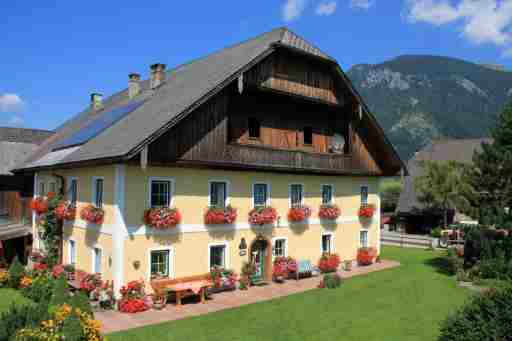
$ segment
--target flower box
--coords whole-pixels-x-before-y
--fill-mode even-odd
[[[307,206],[297,206],[290,208],[290,209],[288,213],[288,220],[292,222],[299,222],[306,221],[311,215],[311,209]]]
[[[361,206],[358,212],[358,216],[363,219],[371,219],[373,216],[376,210],[374,205],[370,204],[366,205]]]
[[[377,249],[373,247],[365,247],[367,248],[362,248],[358,249],[357,258],[358,264],[363,265],[370,265],[374,263],[377,257]]]
[[[253,225],[261,225],[272,224],[276,221],[277,217],[277,212],[275,208],[271,207],[259,207],[252,209],[249,213],[249,223]]]
[[[319,213],[318,212],[319,218],[327,220],[335,220],[341,215],[341,211],[339,207],[337,205],[333,204],[328,204],[330,205],[324,205],[320,206]]]
[[[179,224],[182,218],[180,212],[175,208],[162,207],[164,208],[154,208],[146,209],[144,213],[144,223],[147,225],[157,229],[165,229],[172,228]]]
[[[102,224],[103,222],[105,213],[103,209],[90,204],[90,205],[85,206],[81,211],[80,215],[82,219],[90,223],[98,224]]]
[[[220,207],[208,207],[204,215],[204,220],[205,224],[211,225],[218,224],[232,224],[236,221],[237,215],[237,210],[231,206],[228,206],[224,208]]]
[[[341,262],[339,256],[336,254],[323,254],[320,259],[318,265],[319,268],[322,273],[326,273],[333,272],[337,271],[339,266]]]
[[[76,209],[73,205],[68,202],[62,202],[55,208],[55,212],[57,219],[64,220],[74,220],[76,216]]]
[[[32,198],[30,205],[31,209],[38,215],[44,214],[44,213],[48,212],[49,206],[48,200],[42,197],[38,197],[33,199]]]

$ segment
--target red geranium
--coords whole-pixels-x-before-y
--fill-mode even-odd
[[[48,269],[48,265],[45,263],[34,263],[33,266],[33,270],[39,272],[46,271]]]
[[[333,272],[337,270],[340,264],[340,259],[338,255],[336,254],[324,254],[320,259],[318,265],[319,269],[323,272]]]
[[[39,215],[48,212],[49,206],[48,200],[44,198],[40,197],[39,197],[32,199],[30,205],[31,209],[37,214]]]
[[[237,217],[237,210],[229,205],[225,208],[212,207],[208,207],[204,215],[204,220],[205,224],[231,224],[235,222]]]
[[[276,257],[274,261],[273,274],[275,276],[282,276],[286,278],[291,273],[295,273],[297,270],[297,264],[296,260],[290,257]]]
[[[375,212],[375,206],[370,204],[371,205],[367,205],[361,206],[358,212],[358,216],[361,218],[372,218]]]
[[[174,227],[181,222],[182,218],[180,212],[175,208],[171,208],[164,207],[160,208],[154,208],[146,209],[144,213],[144,220],[145,224],[158,229],[165,229]]]
[[[104,219],[104,215],[105,213],[103,209],[101,208],[96,207],[90,204],[89,204],[82,209],[80,215],[82,219],[90,223],[98,224],[102,224]]]
[[[144,283],[143,279],[138,281],[131,281],[126,284],[128,285],[123,286],[120,290],[123,299],[143,298],[144,296]]]
[[[311,209],[307,206],[297,206],[290,208],[290,209],[288,213],[288,220],[292,222],[299,222],[307,220],[311,215]]]
[[[99,274],[88,274],[80,279],[80,290],[86,291],[88,293],[92,292],[92,291],[103,286],[103,283]]]
[[[249,213],[249,223],[253,225],[259,225],[272,224],[276,221],[277,217],[277,212],[275,208],[271,207],[259,207],[252,209]]]
[[[319,213],[319,217],[322,219],[334,220],[338,218],[341,214],[341,210],[338,206],[334,204],[329,204],[331,205],[324,205],[320,206]]]
[[[68,202],[62,202],[55,208],[55,212],[57,219],[64,220],[74,220],[76,216],[76,211],[75,207]]]
[[[366,248],[362,248],[358,249],[357,258],[358,263],[361,265],[369,265],[373,263],[377,257],[377,249],[373,247],[364,247]]]
[[[64,266],[61,264],[57,264],[59,265],[55,265],[52,269],[52,276],[55,278],[61,277],[59,276],[64,273]]]
[[[135,313],[145,311],[149,309],[149,307],[146,303],[144,299],[140,298],[134,298],[130,299],[122,300],[119,303],[119,311],[126,313]]]

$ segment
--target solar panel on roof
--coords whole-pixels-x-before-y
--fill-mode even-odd
[[[143,101],[137,101],[129,104],[125,106],[119,107],[105,113],[103,113],[97,118],[83,127],[77,132],[57,143],[52,150],[67,148],[83,144],[87,142],[123,118],[143,104]]]

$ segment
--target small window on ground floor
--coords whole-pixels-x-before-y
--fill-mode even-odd
[[[101,275],[102,269],[102,249],[97,247],[93,248],[93,273],[100,273]]]
[[[155,250],[151,251],[150,260],[151,264],[150,265],[151,276],[156,276],[169,277],[170,250]]]
[[[287,254],[287,250],[286,239],[282,238],[279,238],[274,240],[273,251],[273,256],[276,257],[286,257]]]
[[[367,247],[369,246],[368,241],[368,231],[364,230],[361,230],[360,233],[360,247]]]
[[[226,246],[224,245],[213,245],[211,246],[210,247],[210,268],[217,267],[221,268],[225,268],[226,266]]]
[[[332,236],[331,234],[323,234],[322,237],[322,253],[330,254],[333,253]]]
[[[68,242],[69,248],[68,263],[71,264],[76,264],[76,242],[73,240],[69,240]]]

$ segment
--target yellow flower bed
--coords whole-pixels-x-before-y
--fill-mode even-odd
[[[0,287],[5,286],[6,284],[9,279],[9,275],[8,271],[4,270],[0,270]]]
[[[25,276],[21,279],[20,284],[20,288],[26,288],[32,285],[33,280],[32,278],[28,276]]]

